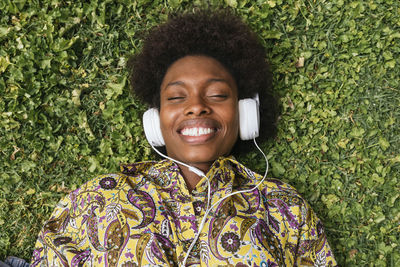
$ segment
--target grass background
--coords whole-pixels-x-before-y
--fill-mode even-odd
[[[191,9],[195,6],[217,6],[232,7],[259,34],[273,68],[275,89],[283,104],[277,139],[261,145],[271,161],[270,177],[277,177],[295,186],[310,203],[325,225],[328,237],[340,266],[400,266],[399,242],[400,238],[399,188],[400,158],[400,2],[396,0],[347,1],[343,0],[273,0],[269,1],[231,0],[220,1],[156,0],[93,0],[89,1],[53,0],[0,0],[0,260],[12,254],[29,260],[39,230],[60,198],[97,174],[116,171],[120,162],[132,162],[152,158],[151,150],[145,141],[139,114],[147,108],[129,95],[125,64],[128,57],[140,49],[143,32],[165,20],[170,12]],[[249,167],[262,172],[264,159],[255,151],[241,158]]]

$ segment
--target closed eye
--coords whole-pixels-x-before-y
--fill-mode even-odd
[[[221,99],[222,100],[227,98],[228,96],[229,95],[218,94],[216,95],[210,95],[209,97],[213,98],[214,99]]]
[[[174,100],[177,100],[184,99],[184,97],[180,96],[176,96],[178,97],[170,97],[166,99],[172,101]]]

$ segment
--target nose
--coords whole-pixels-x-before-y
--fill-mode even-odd
[[[209,107],[204,99],[200,96],[191,96],[186,106],[184,111],[185,115],[192,115],[199,116],[209,114],[211,111],[210,107]]]

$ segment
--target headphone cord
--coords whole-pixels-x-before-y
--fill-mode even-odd
[[[210,212],[214,207],[227,198],[237,194],[243,193],[250,192],[258,188],[264,181],[268,173],[269,165],[267,157],[263,151],[261,150],[256,141],[253,137],[254,144],[264,157],[266,163],[266,167],[265,172],[263,177],[257,185],[252,188],[235,192],[227,195],[220,199],[216,202],[209,208],[211,197],[210,198],[211,191],[209,178],[200,170],[194,167],[182,162],[169,157],[165,155],[160,152],[151,144],[152,148],[161,156],[182,165],[186,167],[191,171],[195,173],[200,176],[206,177],[208,187],[207,202],[207,208],[205,213],[203,217],[197,233],[190,246],[182,263],[182,266],[185,266],[190,253],[195,245],[203,228],[204,228],[207,217]]]

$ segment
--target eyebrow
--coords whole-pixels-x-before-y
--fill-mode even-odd
[[[215,82],[220,82],[225,83],[229,85],[228,81],[224,79],[220,78],[211,78],[206,81],[207,85],[208,84]],[[182,81],[176,81],[168,83],[164,89],[166,89],[170,86],[178,85],[182,85],[185,83]]]
[[[171,82],[166,85],[164,89],[169,88],[167,87],[177,85],[181,85],[185,84],[181,81],[174,81],[176,82]]]

